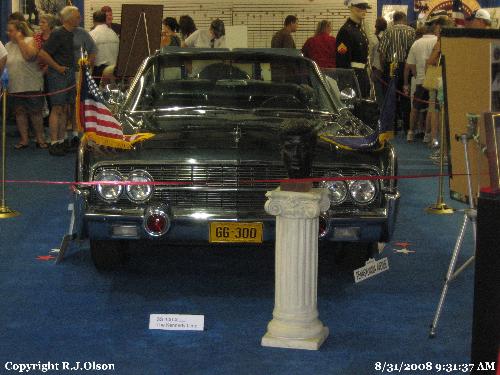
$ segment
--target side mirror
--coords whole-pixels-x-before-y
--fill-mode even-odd
[[[340,97],[342,101],[350,101],[356,98],[356,94],[355,90],[351,87],[345,87],[340,93]]]

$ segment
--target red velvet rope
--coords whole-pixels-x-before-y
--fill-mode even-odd
[[[436,173],[432,174],[407,175],[393,176],[376,176],[326,177],[320,177],[296,179],[267,179],[243,180],[238,183],[242,185],[248,185],[256,183],[279,183],[286,182],[290,183],[313,182],[336,181],[391,180],[418,179],[428,178],[447,177],[466,176],[469,174],[463,173],[445,174]],[[150,186],[164,186],[187,185],[194,185],[198,186],[211,183],[208,181],[157,181],[151,182],[129,181],[95,181],[85,182],[63,181],[37,180],[5,180],[5,184],[28,184],[51,185],[89,186],[104,185],[118,185],[127,186],[131,185]]]

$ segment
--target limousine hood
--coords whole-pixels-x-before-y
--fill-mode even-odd
[[[137,145],[133,150],[107,154],[93,153],[91,162],[119,162],[134,161],[134,163],[142,163],[168,161],[198,163],[224,161],[234,163],[254,161],[276,163],[281,163],[279,131],[283,121],[295,116],[291,113],[286,115],[273,113],[273,116],[260,116],[253,114],[232,114],[228,116],[169,116],[159,117],[150,123],[144,131],[153,132],[155,136]],[[318,142],[315,152],[314,162],[318,164],[340,163],[345,164],[364,164],[380,166],[380,152],[374,151],[355,152],[341,150],[329,143],[323,141],[318,138]],[[316,121],[326,121],[316,116]]]

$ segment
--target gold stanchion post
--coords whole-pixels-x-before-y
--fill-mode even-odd
[[[7,90],[4,84],[3,90],[2,101],[2,163],[2,175],[1,188],[0,211],[0,219],[12,218],[20,215],[20,213],[11,209],[6,206],[5,192],[6,170],[6,120],[7,112],[6,114],[7,106],[6,107],[7,99]]]
[[[431,205],[426,208],[426,212],[432,214],[437,214],[441,215],[454,213],[454,209],[448,206],[444,201],[444,168],[445,144],[445,119],[444,106],[442,102],[440,105],[440,170],[440,174],[438,182],[438,195],[436,203]]]

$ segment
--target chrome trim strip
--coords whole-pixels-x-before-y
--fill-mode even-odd
[[[191,159],[186,159],[182,160],[178,159],[170,160],[152,160],[145,161],[137,160],[105,161],[100,161],[92,165],[91,176],[93,176],[96,169],[102,167],[111,167],[121,165],[128,165],[132,166],[137,165],[168,165],[173,164],[189,166],[211,165],[232,166],[261,166],[284,167],[281,161],[274,161],[266,162],[268,161],[250,160],[241,161],[233,160],[205,160],[195,163],[188,162]],[[322,164],[314,164],[312,168],[321,168],[334,170],[336,168],[346,168],[354,170],[358,168],[375,171],[379,175],[384,175],[378,166],[367,164],[357,164],[354,166],[350,164],[339,163],[330,165]]]

